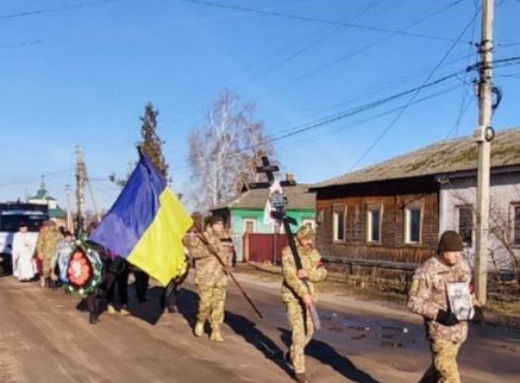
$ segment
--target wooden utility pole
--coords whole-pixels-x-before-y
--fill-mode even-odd
[[[71,189],[69,184],[67,184],[66,186],[65,184],[65,189],[67,201],[67,230],[72,231],[73,231],[72,211],[70,195],[70,191]]]
[[[492,86],[493,38],[494,6],[494,0],[483,0],[482,13],[482,39],[479,49],[481,60],[479,67],[480,77],[478,94],[479,98],[479,125],[476,132],[476,138],[478,145],[478,182],[476,216],[476,247],[475,274],[476,296],[480,303],[485,305],[487,297],[487,282],[489,219],[489,209],[490,163],[491,141],[494,135],[492,124]]]
[[[84,230],[84,209],[83,209],[85,201],[84,191],[86,175],[85,166],[83,158],[83,151],[82,147],[78,145],[76,149],[76,205],[77,209],[76,224],[77,231]]]

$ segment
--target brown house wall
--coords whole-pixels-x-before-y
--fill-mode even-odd
[[[439,210],[438,201],[439,189],[438,184],[431,179],[423,179],[415,181],[408,180],[400,182],[396,181],[383,183],[374,183],[369,185],[338,188],[334,190],[318,191],[317,200],[317,209],[320,222],[317,229],[317,247],[324,256],[406,262],[419,262],[431,255],[436,249],[439,233]],[[421,244],[405,244],[405,208],[412,205],[422,207]],[[367,242],[367,207],[373,204],[383,206],[381,243],[373,244]],[[333,211],[344,211],[346,208],[345,241],[333,241]]]

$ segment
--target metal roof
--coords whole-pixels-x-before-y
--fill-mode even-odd
[[[478,150],[476,142],[472,136],[438,142],[413,152],[398,156],[378,164],[339,176],[313,185],[311,190],[336,186],[399,179],[404,179],[431,175],[446,174],[477,169]],[[491,167],[496,168],[516,165],[520,165],[520,128],[497,131],[495,139],[491,142]]]
[[[268,196],[268,189],[254,189],[252,190],[248,190],[225,203],[211,209],[213,211],[227,208],[232,209],[264,209]],[[309,184],[297,184],[299,185],[284,188],[284,192],[288,195],[289,202],[287,209],[315,209],[315,204],[316,198],[314,193],[309,192]]]

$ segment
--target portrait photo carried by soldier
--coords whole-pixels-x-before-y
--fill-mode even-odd
[[[472,276],[470,266],[461,253],[464,248],[462,239],[456,231],[445,231],[440,238],[437,253],[426,261],[416,269],[411,285],[407,305],[410,310],[424,318],[427,339],[429,340],[432,357],[432,362],[420,382],[425,383],[461,383],[457,359],[462,344],[466,341],[468,334],[468,320],[479,324],[483,319],[483,313],[478,302],[473,296],[473,315],[467,320],[459,320],[448,298],[448,290],[451,283],[471,285]]]

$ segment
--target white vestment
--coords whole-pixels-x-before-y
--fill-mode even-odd
[[[14,235],[12,247],[12,253],[13,275],[20,280],[25,280],[33,278],[35,274],[35,271],[33,259],[36,249],[37,235],[27,232],[25,233],[19,232]]]

